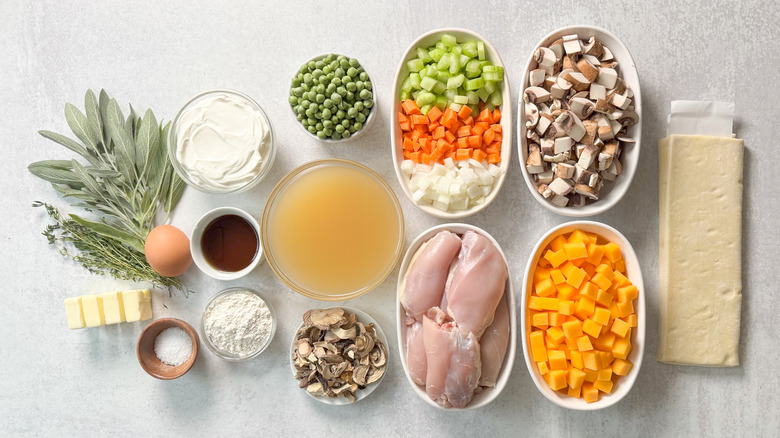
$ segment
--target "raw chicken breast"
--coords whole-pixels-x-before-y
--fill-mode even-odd
[[[458,329],[451,323],[447,323],[442,329],[451,331],[452,341],[450,362],[445,383],[445,394],[450,404],[457,408],[465,408],[471,401],[480,379],[481,369],[480,344],[473,332],[464,337]]]
[[[448,231],[441,231],[423,245],[413,257],[401,287],[400,298],[402,304],[408,315],[421,322],[423,315],[431,308],[440,305],[451,266],[461,248],[461,239],[456,235]]]
[[[433,400],[442,405],[446,405],[447,402],[444,396],[445,388],[445,383],[450,360],[450,345],[452,338],[451,333],[445,332],[440,324],[435,321],[432,317],[437,317],[431,313],[439,312],[442,313],[440,309],[434,307],[428,314],[423,317],[423,340],[426,357],[426,366],[427,366],[425,383],[428,396]]]
[[[488,238],[472,231],[467,231],[462,237],[462,248],[458,256],[458,261],[451,280],[447,285],[445,292],[446,296],[447,312],[456,323],[463,334],[474,333],[478,339],[493,320],[496,308],[504,292],[507,276],[506,264],[501,254]]]
[[[409,374],[413,381],[419,385],[425,385],[427,369],[426,353],[423,338],[423,323],[415,321],[410,325],[406,326],[406,342],[407,356],[406,361]]]
[[[510,333],[510,314],[506,294],[504,294],[496,310],[494,319],[490,326],[486,329],[480,340],[480,347],[482,372],[479,384],[486,387],[493,387],[497,384],[497,379],[509,345]]]

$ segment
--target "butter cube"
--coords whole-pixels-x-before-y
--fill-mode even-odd
[[[133,322],[147,320],[153,318],[151,303],[151,292],[147,289],[142,290],[130,290],[121,292],[125,317],[127,322]]]
[[[83,295],[81,299],[84,319],[87,327],[97,327],[105,324],[105,318],[103,308],[103,302],[101,297],[97,295]]]
[[[75,329],[81,329],[86,326],[84,316],[82,309],[82,301],[81,297],[71,297],[64,300],[68,328],[72,330]]]
[[[125,314],[122,296],[120,292],[112,292],[99,295],[102,298],[105,321],[106,324],[114,324],[126,321],[125,320]]]

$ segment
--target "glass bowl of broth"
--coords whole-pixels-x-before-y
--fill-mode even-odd
[[[193,260],[200,270],[213,278],[221,280],[231,280],[240,278],[252,271],[263,259],[263,251],[260,241],[259,234],[260,227],[256,220],[248,213],[243,210],[232,207],[219,207],[204,214],[195,225],[190,242],[191,252]]]
[[[373,289],[380,284],[394,268],[401,255],[404,239],[404,223],[402,209],[391,187],[374,171],[356,162],[339,159],[322,159],[304,164],[286,175],[276,186],[267,200],[261,223],[261,239],[266,258],[275,274],[290,288],[306,297],[327,301],[339,301],[357,297]]]

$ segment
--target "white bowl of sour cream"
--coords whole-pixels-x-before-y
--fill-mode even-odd
[[[226,90],[211,90],[198,95],[185,104],[175,118],[168,134],[169,157],[176,172],[187,184],[203,192],[220,194],[241,192],[253,187],[268,174],[275,158],[276,150],[274,133],[269,119],[260,106],[248,96],[238,91]]]

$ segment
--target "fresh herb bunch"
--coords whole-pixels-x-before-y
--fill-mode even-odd
[[[72,104],[65,104],[65,117],[70,128],[81,143],[63,135],[43,130],[39,134],[77,153],[87,161],[83,164],[76,160],[45,160],[30,164],[28,168],[31,173],[51,183],[53,188],[67,198],[73,199],[72,206],[83,208],[97,217],[97,222],[71,213],[68,219],[62,218],[56,210],[45,204],[48,214],[57,223],[47,228],[44,234],[52,244],[57,244],[64,255],[72,257],[93,273],[108,274],[121,279],[145,280],[157,284],[184,290],[180,282],[158,274],[149,267],[144,255],[144,241],[153,227],[158,211],[162,208],[166,214],[164,223],[182,195],[185,185],[174,171],[167,154],[167,135],[171,123],[161,126],[150,109],[140,118],[130,105],[130,115],[125,118],[117,102],[102,89],[98,99],[90,89],[85,96],[85,115]],[[71,254],[60,244],[70,241],[79,253]]]

